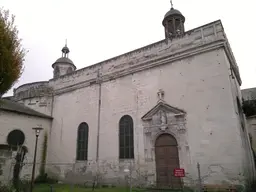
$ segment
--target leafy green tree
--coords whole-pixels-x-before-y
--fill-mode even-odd
[[[14,85],[21,75],[23,71],[23,65],[26,52],[24,48],[22,48],[21,41],[21,40],[18,36],[18,31],[14,23],[15,17],[14,15],[10,15],[9,11],[2,8],[0,8],[0,99],[3,94],[4,94]]]

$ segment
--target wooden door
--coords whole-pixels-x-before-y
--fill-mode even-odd
[[[158,187],[165,188],[165,187],[172,188],[180,188],[182,187],[181,183],[181,179],[177,177],[174,177],[174,170],[175,168],[179,168],[179,159],[178,152],[177,143],[176,139],[172,136],[168,134],[161,134],[157,139],[155,145],[156,168],[157,178],[157,183]]]

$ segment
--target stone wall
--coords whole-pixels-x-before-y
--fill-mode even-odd
[[[26,178],[31,176],[32,167],[34,151],[35,143],[35,132],[31,128],[41,125],[44,130],[39,136],[38,144],[37,159],[37,163],[41,162],[42,148],[44,137],[43,137],[45,132],[48,133],[51,127],[51,120],[42,118],[25,115],[13,113],[13,112],[0,111],[0,123],[1,127],[0,142],[1,145],[7,145],[7,137],[10,132],[17,129],[23,132],[25,136],[25,141],[23,145],[27,148],[28,152],[25,157],[24,162],[25,164],[22,171],[20,178]],[[4,180],[12,178],[13,169],[15,160],[16,151],[11,152],[6,149],[2,149],[4,150],[0,150],[0,157],[2,164],[3,175],[0,176],[0,180]],[[38,164],[36,170],[36,176],[39,172],[40,164]]]
[[[11,173],[12,167],[11,168],[12,161],[12,152],[4,149],[0,149],[0,182],[4,183],[8,181],[12,178],[12,171]]]
[[[15,89],[14,90],[14,96],[16,101],[20,101],[20,100],[32,98],[37,97],[41,97],[47,95],[51,95],[52,93],[52,88],[50,87],[49,86],[47,81],[42,81],[44,82],[37,82],[26,84],[23,85]]]
[[[60,92],[55,95],[53,113],[54,118],[51,133],[48,164],[72,164],[76,162],[76,142],[78,125],[82,122],[86,122],[89,126],[89,136],[88,161],[95,161],[97,150],[97,139],[99,98],[101,99],[100,104],[99,159],[108,162],[119,162],[118,141],[119,130],[118,125],[120,118],[124,115],[130,115],[134,122],[134,143],[135,161],[137,165],[150,165],[151,179],[154,183],[156,177],[154,163],[154,142],[150,144],[146,139],[144,122],[141,118],[157,105],[158,101],[157,92],[161,89],[165,92],[164,100],[169,106],[186,111],[185,130],[181,132],[175,132],[175,126],[168,127],[167,132],[174,135],[178,141],[180,158],[180,166],[185,169],[190,178],[197,178],[196,162],[202,163],[202,171],[207,175],[210,169],[211,175],[207,178],[209,182],[216,183],[223,182],[219,179],[229,183],[243,181],[248,176],[244,176],[244,169],[248,169],[245,161],[246,147],[243,143],[244,139],[240,132],[239,117],[236,113],[232,93],[231,83],[229,78],[230,68],[224,48],[216,48],[216,49],[178,60],[169,62],[160,66],[144,70],[111,80],[102,82],[101,87],[96,83],[68,92]],[[148,161],[145,159],[149,150],[152,154]]]
[[[101,185],[118,186],[123,186],[128,184],[130,176],[132,179],[132,187],[156,187],[156,171],[154,162],[150,162],[139,164],[134,161],[129,162],[129,160],[125,161],[113,161],[109,160],[107,161],[99,161],[98,165],[95,161],[91,161],[79,162],[68,164],[50,164],[46,165],[48,175],[53,178],[57,178],[61,182],[69,184],[82,184],[87,186],[91,186],[94,182]],[[244,184],[246,179],[244,175],[236,173],[238,172],[232,168],[238,165],[234,164],[222,164],[200,164],[200,170],[202,182],[205,184],[227,184],[240,185]],[[198,176],[186,172],[185,177],[181,179],[185,186],[193,187],[198,185]],[[189,166],[193,167],[197,171],[197,166],[198,165],[194,164]],[[126,168],[127,169],[132,172],[125,172]],[[241,172],[244,170],[240,170]]]
[[[33,109],[41,113],[51,116],[52,110],[53,96],[52,98],[53,93],[53,89],[50,87],[48,82],[46,81],[42,81],[44,82],[37,82],[26,84],[23,85],[14,90],[14,93],[13,100]]]
[[[239,134],[242,140],[242,144],[244,149],[244,157],[243,161],[244,169],[244,174],[246,174],[246,177],[251,179],[249,180],[256,178],[255,167],[254,161],[253,154],[251,150],[250,142],[248,133],[249,133],[248,127],[246,125],[246,118],[243,112],[242,108],[243,92],[241,92],[239,83],[236,77],[231,70],[230,72],[229,70],[229,77],[230,85],[231,85],[230,89],[232,96],[232,101],[234,105],[234,110],[236,114],[237,118],[237,125],[239,129],[240,134]],[[227,63],[228,63],[228,59],[229,58],[225,57]]]
[[[101,160],[98,164],[94,161],[79,162],[72,164],[52,164],[47,165],[47,171],[50,177],[58,178],[60,182],[61,181],[67,183],[71,183],[91,185],[95,180],[102,185],[126,185],[127,180],[127,176],[132,176],[133,180],[133,186],[147,186],[155,184],[155,179],[154,172],[152,169],[152,164],[137,164],[133,161],[126,160],[121,162],[117,161],[107,161]],[[129,169],[130,173],[125,172],[126,169]]]
[[[250,134],[252,137],[252,146],[256,154],[256,116],[251,116],[253,117],[248,117],[247,120],[247,124],[248,130]]]

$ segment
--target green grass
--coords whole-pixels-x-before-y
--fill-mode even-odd
[[[53,185],[53,192],[91,192],[92,190],[92,188],[86,188],[77,186],[67,185],[62,185],[58,184],[60,185]],[[125,188],[113,187],[114,188],[108,187],[110,188],[98,188],[93,191],[96,192],[129,192],[129,188]],[[33,192],[50,192],[50,185],[47,185],[43,184],[41,185],[35,185],[34,188]],[[132,191],[135,192],[140,192],[145,190],[143,190],[133,189]]]
[[[91,187],[87,187],[75,186],[63,184],[56,184],[51,186],[53,186],[53,192],[92,192],[92,188]],[[129,187],[107,187],[103,188],[98,188],[94,189],[94,192],[129,192]],[[33,192],[50,192],[50,185],[45,184],[41,184],[39,185],[35,185],[34,188]],[[187,189],[183,189],[185,190],[163,190],[163,192],[191,192],[191,190]],[[154,190],[137,189],[133,188],[132,191],[133,192],[154,192]],[[156,191],[158,191],[157,189]]]

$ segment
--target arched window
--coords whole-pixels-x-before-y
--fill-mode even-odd
[[[77,141],[77,152],[76,159],[79,160],[87,160],[88,154],[87,156],[88,152],[88,134],[89,128],[87,123],[84,122],[80,124],[78,128]]]
[[[69,67],[67,70],[67,74],[72,73],[73,72],[72,67]]]
[[[60,70],[58,66],[57,65],[54,69],[54,78],[55,78],[59,77],[60,73]]]
[[[134,138],[133,124],[133,120],[129,115],[125,115],[120,119],[119,126],[119,158],[122,159],[133,159],[134,157]]]

